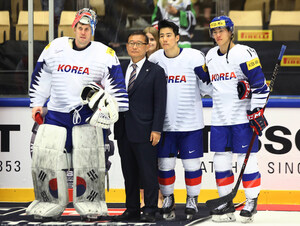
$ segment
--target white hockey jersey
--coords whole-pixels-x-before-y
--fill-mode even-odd
[[[209,73],[209,79],[213,86],[213,103],[212,120],[211,124],[215,126],[235,125],[249,122],[246,111],[248,110],[252,110],[257,107],[263,107],[265,103],[269,92],[257,53],[254,49],[244,45],[237,44],[229,50],[228,59],[226,59],[226,54],[222,55],[218,54],[219,47],[217,46],[208,51],[206,58],[206,63]],[[250,84],[252,95],[251,99],[240,100],[238,97],[237,85],[240,80],[247,80]]]
[[[167,81],[167,105],[163,131],[192,131],[204,128],[201,95],[209,94],[211,88],[201,81],[197,74],[201,71],[203,72],[203,66],[205,62],[204,54],[198,50],[189,48],[183,48],[178,56],[174,58],[169,58],[165,56],[163,48],[150,55],[149,61],[156,63],[161,66],[165,70]]]
[[[122,73],[119,61],[112,49],[99,42],[91,42],[91,45],[82,51],[77,51],[71,48],[68,37],[62,37],[54,40],[46,46],[39,58],[33,74],[30,89],[30,107],[43,106],[50,96],[47,106],[49,110],[67,113],[81,105],[82,105],[80,95],[83,87],[91,82],[96,82],[104,87],[110,94],[116,98],[119,106],[119,111],[124,111],[128,110],[128,96],[126,91],[124,77]]]

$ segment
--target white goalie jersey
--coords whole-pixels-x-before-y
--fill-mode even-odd
[[[219,47],[217,46],[208,51],[206,58],[206,63],[209,73],[209,80],[213,86],[213,94],[212,96],[213,100],[212,125],[217,126],[235,125],[249,122],[246,112],[248,110],[252,110],[257,107],[262,108],[266,102],[269,91],[258,56],[255,50],[247,46],[238,44],[231,48],[227,57],[226,54],[222,55],[219,52]],[[245,99],[241,100],[238,98],[237,83],[242,80],[247,80],[250,84],[252,95],[251,99]],[[208,80],[204,79],[202,80],[206,81]]]
[[[204,128],[201,94],[203,96],[210,93],[211,90],[210,85],[207,85],[201,81],[198,74],[203,72],[205,60],[203,53],[198,50],[190,48],[183,48],[178,56],[174,58],[170,58],[166,57],[163,49],[158,50],[150,56],[149,61],[156,63],[161,66],[165,70],[167,81],[167,103],[165,119],[163,129],[163,131],[192,131]]]
[[[46,46],[39,58],[34,71],[32,75],[32,79],[30,89],[30,107],[43,106],[50,96],[47,106],[49,110],[67,113],[82,104],[80,96],[83,87],[91,82],[95,82],[102,85],[106,91],[110,94],[118,101],[119,111],[124,111],[128,110],[128,96],[126,91],[125,84],[119,61],[112,49],[99,42],[92,42],[86,49],[79,51],[74,50],[70,45],[68,37],[62,37],[54,40]]]

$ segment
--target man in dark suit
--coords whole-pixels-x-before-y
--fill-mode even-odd
[[[155,212],[157,211],[158,193],[158,186],[157,151],[156,146],[160,139],[165,116],[166,104],[166,80],[164,70],[159,66],[148,61],[145,56],[149,46],[149,42],[147,37],[144,32],[138,31],[129,35],[126,46],[128,54],[132,59],[122,63],[121,65],[124,76],[129,98],[129,111],[120,113],[119,118],[114,127],[114,134],[117,141],[121,162],[122,170],[125,182],[126,202],[126,211],[115,219],[119,220],[135,220],[139,218],[142,221],[150,222],[155,221]],[[140,187],[141,183],[144,187],[144,196],[145,204],[142,215],[140,217]]]

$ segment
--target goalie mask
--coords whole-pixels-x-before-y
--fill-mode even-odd
[[[74,28],[77,24],[79,22],[83,24],[89,24],[91,27],[93,37],[94,35],[94,34],[97,22],[97,17],[96,13],[92,10],[88,8],[84,8],[80,10],[76,13],[76,14],[75,18],[72,24],[72,28]]]
[[[226,28],[227,30],[232,32],[233,35],[234,31],[234,24],[230,18],[226,16],[218,16],[220,17],[215,17],[211,22],[209,26],[210,32],[209,30],[210,36],[211,37],[213,37],[212,33],[215,28]]]

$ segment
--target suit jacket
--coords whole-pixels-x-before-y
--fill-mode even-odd
[[[166,108],[167,85],[164,70],[160,66],[150,62],[146,59],[131,89],[128,94],[129,100],[129,111],[119,113],[119,119],[114,126],[114,135],[117,140],[124,136],[125,129],[130,142],[140,143],[145,142],[149,142],[151,131],[161,132],[162,131]],[[126,76],[126,71],[130,61],[121,62],[121,66],[124,76]]]

